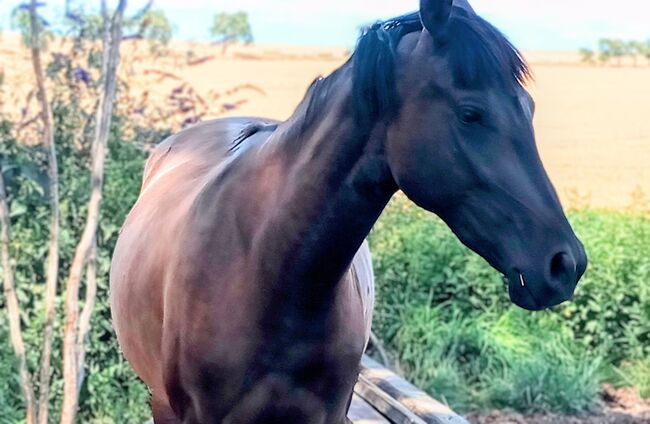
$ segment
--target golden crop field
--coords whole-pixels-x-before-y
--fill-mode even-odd
[[[603,67],[580,64],[577,53],[526,53],[536,78],[529,88],[537,103],[536,127],[539,148],[546,167],[566,207],[625,208],[648,201],[650,194],[650,66]],[[143,106],[141,114],[155,114],[156,106],[169,102],[169,93],[176,89],[195,100],[203,118],[244,115],[285,119],[290,115],[315,77],[328,74],[344,62],[349,52],[339,48],[301,47],[258,45],[231,47],[224,56],[220,46],[210,44],[173,42],[167,53],[159,57],[153,57],[145,44],[124,43],[121,77],[140,97],[133,101]],[[5,75],[5,85],[0,108],[5,113],[23,114],[18,119],[26,120],[37,111],[35,100],[29,96],[33,83],[28,53],[20,44],[18,37],[5,34],[0,44],[0,65]],[[61,43],[52,42],[49,53],[56,52]]]

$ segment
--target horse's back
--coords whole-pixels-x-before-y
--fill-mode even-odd
[[[162,390],[161,370],[153,365],[162,363],[161,343],[163,332],[165,281],[170,265],[185,247],[179,242],[179,231],[187,226],[188,215],[200,193],[227,163],[231,155],[230,149],[237,137],[250,125],[270,122],[248,118],[236,118],[211,121],[193,126],[170,137],[156,147],[146,163],[141,192],[122,228],[113,256],[110,281],[113,323],[125,355],[142,379],[154,390]]]
[[[158,145],[152,153],[146,164],[143,179],[143,191],[151,184],[167,172],[181,166],[186,168],[202,170],[217,166],[228,156],[235,141],[249,127],[259,125],[267,125],[275,122],[258,118],[229,118],[225,119],[214,120],[199,124],[184,130],[170,137]]]

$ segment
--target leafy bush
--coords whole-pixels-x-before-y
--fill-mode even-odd
[[[86,360],[87,366],[87,380],[81,392],[79,421],[95,423],[143,422],[150,415],[147,389],[137,380],[130,367],[121,357],[112,327],[108,299],[108,277],[111,255],[123,220],[137,198],[146,153],[134,144],[123,140],[122,129],[124,119],[118,116],[114,120],[109,141],[103,206],[98,239],[98,294]],[[47,250],[49,212],[45,180],[45,159],[39,147],[24,146],[12,138],[10,125],[3,123],[0,127],[0,159],[6,172],[7,187],[12,215],[12,245],[17,291],[22,308],[25,340],[28,347],[28,361],[32,370],[37,369],[44,318],[43,314],[44,268]],[[61,203],[61,270],[60,281],[65,281],[65,274],[84,222],[89,190],[89,163],[87,151],[74,143],[73,128],[69,131],[57,131],[56,142],[60,165]],[[0,378],[5,384],[18,386],[13,354],[7,337],[2,337],[8,327],[0,320]],[[61,365],[57,358],[61,357],[60,339],[56,338],[54,346],[53,363],[53,384],[51,396],[52,422],[57,422],[62,394]],[[0,424],[5,417],[20,417],[23,406],[19,389],[0,390]],[[55,103],[54,116],[58,128],[66,128],[63,124],[70,111],[64,103]],[[61,313],[55,327],[56,335],[62,332]]]
[[[559,314],[565,318],[581,341],[594,348],[599,347],[606,348],[609,359],[617,364],[626,359],[641,359],[650,356],[650,283],[650,218],[617,212],[605,212],[583,211],[571,214],[572,222],[585,243],[590,259],[590,267],[579,287],[574,301],[558,309]]]
[[[501,277],[485,264],[483,260],[462,246],[453,234],[437,218],[411,204],[399,196],[390,206],[375,227],[371,236],[374,264],[377,280],[377,292],[378,302],[374,329],[390,341],[401,326],[401,312],[422,305],[436,305],[453,301],[454,309],[466,315],[493,309],[503,309],[508,306],[507,292]]]
[[[0,340],[4,340],[0,345],[0,424],[12,424],[20,422],[24,417],[23,399],[21,393],[17,372],[18,364],[14,357],[13,352],[8,342],[9,337],[8,330],[8,324],[4,314],[0,320]]]
[[[578,288],[574,301],[548,312],[533,314],[518,310],[509,304],[507,290],[499,274],[462,245],[440,220],[413,206],[399,195],[391,204],[371,235],[377,280],[377,310],[374,328],[392,351],[410,379],[462,411],[472,409],[511,407],[524,411],[536,410],[570,412],[590,410],[597,398],[599,382],[608,375],[607,371],[625,361],[633,361],[638,370],[650,354],[650,217],[615,212],[580,211],[571,214],[570,219],[590,254],[590,267]],[[628,383],[644,387],[643,381],[629,379]]]

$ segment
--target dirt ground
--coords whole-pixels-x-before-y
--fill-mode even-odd
[[[627,208],[633,203],[648,201],[650,191],[650,66],[617,68],[581,65],[576,54],[533,52],[527,54],[536,78],[529,89],[537,102],[536,128],[540,153],[566,207]],[[168,54],[154,61],[145,45],[129,43],[124,45],[122,78],[147,96],[143,101],[150,105],[166,102],[171,91],[182,86],[196,94],[205,104],[205,118],[244,115],[285,119],[290,115],[315,77],[328,74],[343,63],[349,52],[343,49],[331,48],[272,46],[232,47],[224,57],[219,46],[197,43],[173,43]],[[26,104],[25,98],[33,85],[27,53],[21,46],[17,37],[4,33],[0,39],[0,71],[5,73],[5,87],[0,106],[2,112],[9,110],[26,115],[35,113],[35,107],[15,107]],[[61,50],[60,43],[52,43],[50,52]]]
[[[592,415],[568,416],[547,414],[541,415],[524,415],[512,412],[502,411],[494,411],[486,414],[474,415],[467,417],[472,424],[650,424],[650,402],[642,400],[636,391],[629,389],[621,389],[617,390],[609,386],[605,386],[602,395],[601,411]]]

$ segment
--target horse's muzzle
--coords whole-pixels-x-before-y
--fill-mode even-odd
[[[510,297],[513,303],[522,308],[533,311],[543,310],[560,304],[572,298],[578,282],[583,275],[587,267],[587,258],[583,246],[579,243],[579,248],[572,251],[568,249],[557,252],[549,256],[548,260],[544,261],[543,268],[540,270],[513,268],[506,276],[508,283]]]

